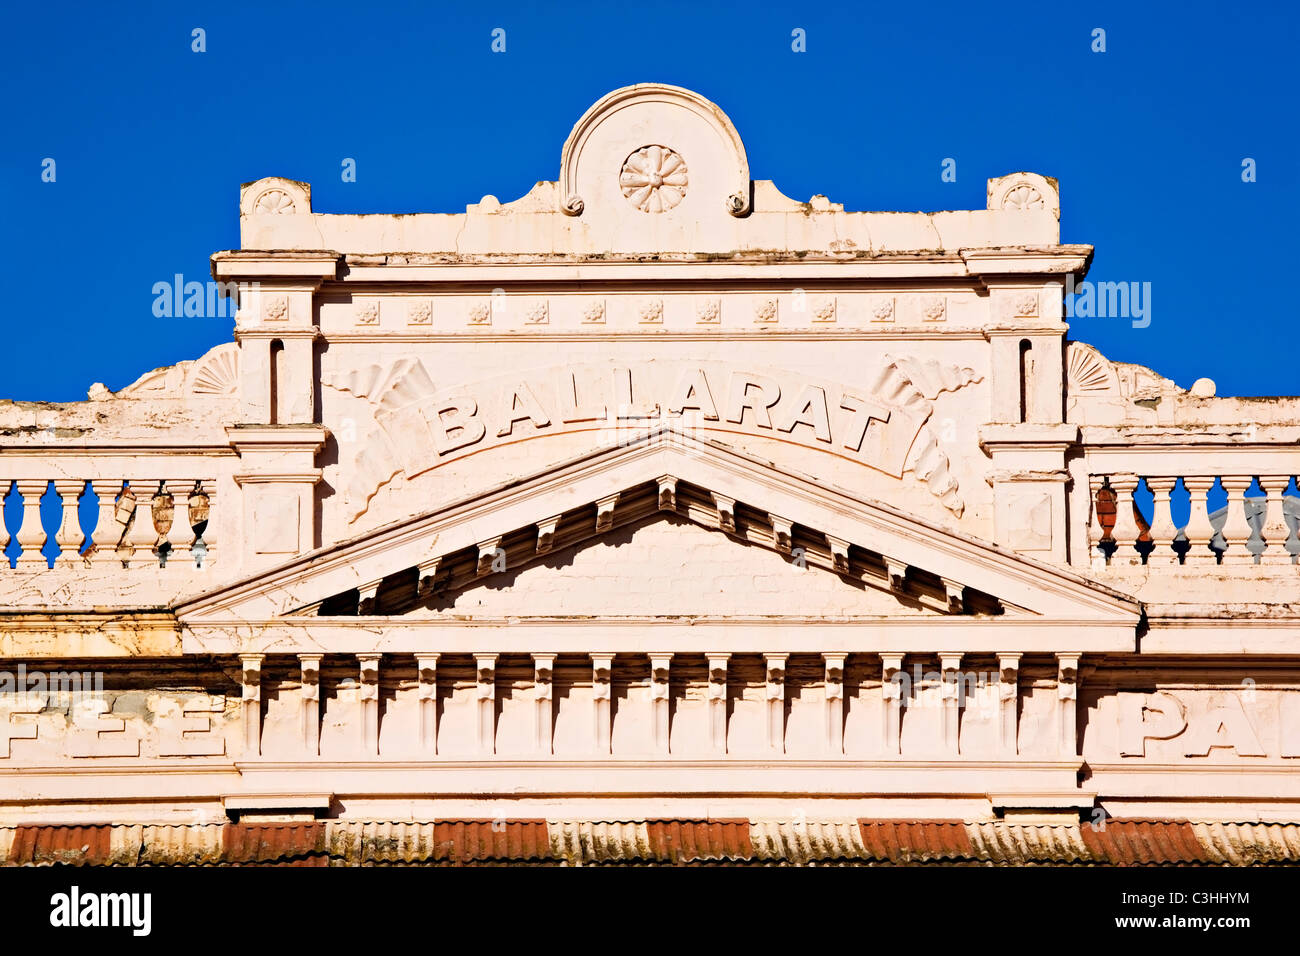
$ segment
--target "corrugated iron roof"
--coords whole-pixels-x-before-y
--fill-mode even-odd
[[[110,863],[111,832],[113,828],[109,825],[31,826],[15,827],[7,860],[12,863],[42,865],[60,864],[67,865],[104,865]]]
[[[584,865],[619,864],[733,864],[804,865],[820,863],[1038,865],[1236,865],[1300,863],[1300,824],[1196,822],[1172,820],[1106,820],[1104,825],[1007,823],[1002,821],[660,819],[643,821],[491,820],[393,821],[320,820],[308,822],[169,825],[26,825],[0,828],[0,863],[7,865],[98,865],[339,866],[519,864]]]

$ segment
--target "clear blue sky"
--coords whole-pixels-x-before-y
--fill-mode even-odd
[[[311,182],[317,212],[459,211],[485,194],[515,199],[539,179],[556,179],[560,147],[572,124],[605,91],[635,82],[666,82],[696,89],[728,111],[747,145],[752,174],[800,200],[820,192],[854,210],[983,209],[986,178],[1028,168],[1061,179],[1063,240],[1097,246],[1091,279],[1152,283],[1151,325],[1136,330],[1127,319],[1077,319],[1071,333],[1117,359],[1151,365],[1186,388],[1200,375],[1216,379],[1220,394],[1300,394],[1291,234],[1300,215],[1300,140],[1296,120],[1297,5],[1276,3],[1218,4],[982,5],[935,2],[698,4],[648,3],[450,5],[382,2],[10,5],[0,37],[0,71],[6,92],[0,163],[0,255],[6,286],[8,354],[0,398],[81,400],[94,380],[119,389],[147,370],[197,356],[232,333],[230,319],[154,318],[152,285],[178,274],[206,282],[210,252],[237,246],[238,184],[272,174]],[[341,182],[342,158],[357,159],[357,182]],[[205,29],[207,53],[191,52],[191,29]],[[957,182],[941,182],[941,161],[957,159]],[[506,53],[492,54],[490,32],[506,29]],[[1092,29],[1106,29],[1106,53],[1092,53]],[[807,53],[791,52],[794,28],[806,30]],[[1245,157],[1257,162],[1257,182],[1241,182]],[[56,182],[41,182],[42,160],[56,160]]]

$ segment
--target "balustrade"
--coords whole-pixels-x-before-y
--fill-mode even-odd
[[[0,478],[0,501],[12,490],[21,498],[21,519],[16,530],[7,527],[4,512],[0,508],[0,551],[6,550],[13,541],[19,546],[13,567],[26,570],[41,570],[50,567],[44,549],[51,538],[58,548],[53,567],[60,569],[92,567],[136,568],[147,567],[203,567],[212,562],[214,544],[208,519],[215,488],[215,479],[96,479],[56,478],[52,489],[59,502],[58,519],[47,526],[42,514],[42,500],[52,483],[48,480],[25,478],[14,481]],[[92,496],[98,500],[96,522],[91,530],[82,530],[79,507]],[[0,572],[10,567],[8,560],[0,561]]]
[[[1290,475],[1258,475],[1259,492],[1251,494],[1257,476],[1244,475],[1142,476],[1118,473],[1089,476],[1091,511],[1088,526],[1090,556],[1094,567],[1137,565],[1162,566],[1181,564],[1197,566],[1258,564],[1267,565],[1296,564],[1300,546],[1296,525],[1300,518],[1300,497],[1288,492],[1293,482]],[[1174,524],[1173,503],[1180,480],[1188,499],[1188,519],[1182,527]],[[1135,504],[1136,491],[1144,484],[1152,499],[1152,515],[1148,523]],[[1210,511],[1211,492],[1217,482],[1224,491],[1226,506]]]

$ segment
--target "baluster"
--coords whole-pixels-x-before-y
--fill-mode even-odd
[[[1265,543],[1265,549],[1261,556],[1261,563],[1277,564],[1282,563],[1292,563],[1292,555],[1285,549],[1290,535],[1290,528],[1286,520],[1284,510],[1284,494],[1291,481],[1291,476],[1261,476],[1259,480],[1261,486],[1266,493],[1264,520],[1261,533]]]
[[[159,559],[160,565],[164,565],[171,558],[171,554],[162,548],[168,543],[168,537],[175,520],[175,497],[168,492],[165,480],[159,482],[159,488],[151,502],[151,520],[155,535],[153,548]]]
[[[1153,509],[1152,520],[1148,533],[1154,546],[1147,559],[1148,564],[1163,565],[1178,564],[1178,556],[1172,546],[1178,530],[1172,520],[1170,501],[1172,491],[1177,482],[1177,477],[1147,477],[1146,482],[1153,495]]]
[[[1116,548],[1111,560],[1112,564],[1128,565],[1141,564],[1141,558],[1136,549],[1136,543],[1141,531],[1135,519],[1133,493],[1139,481],[1136,475],[1112,475],[1110,483],[1116,494],[1116,515],[1112,533]]]
[[[1215,532],[1209,518],[1207,499],[1208,490],[1213,486],[1215,478],[1211,477],[1183,477],[1184,485],[1189,493],[1190,509],[1188,523],[1183,532],[1190,546],[1183,561],[1187,564],[1211,564],[1217,562],[1217,553],[1209,546]]]
[[[1253,481],[1252,476],[1222,476],[1220,480],[1228,494],[1226,519],[1221,531],[1228,548],[1223,556],[1222,563],[1236,565],[1254,563],[1254,556],[1247,547],[1252,534],[1252,529],[1245,512],[1245,493]]]
[[[11,538],[4,515],[4,499],[7,497],[12,481],[0,481],[0,571],[7,570],[9,566],[8,558],[5,552],[10,542]]]
[[[194,489],[189,498],[190,519],[195,526],[200,524],[204,525],[202,533],[196,540],[202,540],[204,547],[203,557],[198,567],[207,567],[212,563],[215,557],[214,543],[215,527],[211,518],[213,501],[216,493],[214,481],[195,481]]]
[[[160,482],[140,480],[131,480],[130,487],[134,500],[134,513],[125,537],[123,551],[130,567],[143,567],[157,564],[157,557],[153,553],[158,537],[153,520],[153,497]]]
[[[78,511],[79,500],[85,486],[85,480],[58,479],[54,483],[56,493],[60,496],[62,507],[62,520],[55,539],[61,550],[55,561],[55,567],[76,567],[81,565],[80,548],[85,536],[81,530]]]
[[[90,558],[93,565],[111,566],[117,564],[120,559],[116,550],[122,535],[123,527],[117,519],[117,497],[123,488],[123,481],[119,479],[110,480],[96,479],[91,481],[91,486],[98,499],[98,516],[96,525],[91,534],[92,548]]]
[[[1089,542],[1089,553],[1093,570],[1099,570],[1105,567],[1107,561],[1103,545],[1106,535],[1100,516],[1098,505],[1098,496],[1104,485],[1104,476],[1089,476],[1090,506],[1090,514],[1088,530]]]
[[[22,550],[16,561],[16,567],[32,570],[48,568],[48,563],[41,550],[49,539],[41,523],[40,501],[49,484],[48,480],[22,479],[15,482],[23,501],[23,511],[21,524],[15,537]]]
[[[169,488],[167,492],[172,501],[172,520],[166,532],[166,541],[169,546],[167,558],[168,563],[183,567],[193,567],[191,544],[194,536],[191,521],[189,503],[189,491],[185,482],[173,482],[174,491]]]

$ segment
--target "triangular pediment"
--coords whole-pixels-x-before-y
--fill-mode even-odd
[[[902,612],[1134,626],[1141,613],[1136,601],[1071,572],[1032,560],[951,530],[933,526],[881,503],[870,501],[713,442],[664,429],[619,447],[609,448],[297,558],[259,574],[178,603],[177,612],[183,623],[254,622],[350,615],[385,620],[414,613],[464,615],[453,595],[517,578],[527,570],[530,585],[550,571],[573,596],[568,615],[616,614],[579,575],[563,575],[561,551],[586,552],[600,536],[635,533],[660,518],[718,536],[739,554],[757,547],[781,562],[806,564],[810,572],[835,576],[846,590],[874,593],[846,613],[867,617],[889,608]],[[495,606],[493,611],[513,618],[527,613],[526,608]]]

